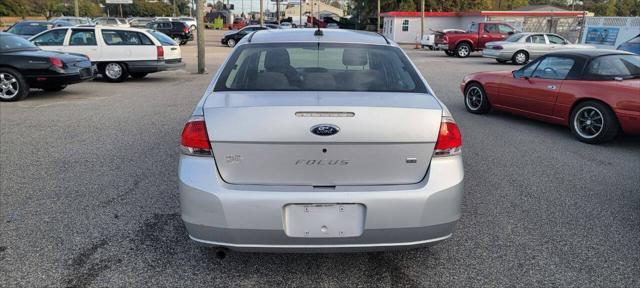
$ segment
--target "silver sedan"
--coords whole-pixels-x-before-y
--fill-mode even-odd
[[[432,244],[450,237],[460,216],[463,187],[462,139],[457,124],[400,47],[378,34],[338,29],[276,29],[256,32],[242,39],[222,66],[186,124],[182,134],[180,163],[178,171],[182,218],[191,239],[199,243],[247,251],[347,251],[376,250]]]
[[[589,45],[572,44],[567,40],[560,36],[555,34],[545,33],[519,33],[511,36],[503,41],[489,42],[483,51],[483,57],[494,58],[500,63],[505,63],[510,61],[514,64],[522,65],[547,53],[563,49],[579,49],[596,48]]]

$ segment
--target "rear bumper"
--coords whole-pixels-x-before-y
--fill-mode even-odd
[[[82,73],[80,72],[52,75],[45,75],[25,76],[26,80],[32,88],[37,88],[50,87],[57,86],[74,84],[93,79],[94,75],[92,68],[88,68],[89,70]]]
[[[437,48],[441,50],[449,50],[449,48],[448,44],[436,44],[436,48]]]
[[[136,73],[151,73],[155,72],[177,70],[185,68],[185,63],[181,61],[181,59],[176,60],[169,60],[170,62],[163,60],[141,61],[136,61],[126,62],[129,72]]]
[[[220,179],[213,158],[181,155],[179,168],[179,184],[182,218],[191,239],[205,245],[221,246],[241,251],[290,252],[337,252],[370,251],[417,247],[435,243],[450,237],[461,214],[460,206],[463,195],[463,168],[461,156],[433,159],[428,173],[422,182],[411,185],[383,186],[360,186],[338,187],[334,190],[319,189],[305,186],[228,185]],[[358,203],[366,206],[364,232],[358,237],[322,238],[288,237],[284,225],[284,206],[292,203],[303,204],[326,203]]]

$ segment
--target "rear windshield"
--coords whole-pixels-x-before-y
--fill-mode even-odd
[[[266,91],[270,90],[299,91],[373,91],[396,92],[427,92],[414,68],[399,48],[390,46],[328,43],[278,43],[276,44],[256,44],[239,46],[229,60],[216,84],[216,91]]]
[[[154,37],[164,46],[174,46],[178,45],[178,44],[165,34],[154,30],[148,30],[149,33]]]
[[[609,55],[596,58],[592,60],[588,67],[588,74],[593,77],[611,79],[616,77],[629,78],[633,78],[640,77],[640,55]]]
[[[524,35],[522,34],[515,34],[510,36],[504,41],[511,42],[516,42],[521,39]]]
[[[9,29],[7,32],[20,35],[34,35],[46,30],[50,27],[50,24],[45,22],[32,22],[30,23],[23,23],[17,24]]]
[[[39,50],[36,46],[24,38],[20,37],[14,35],[0,34],[0,51],[4,52],[7,51],[31,50]]]

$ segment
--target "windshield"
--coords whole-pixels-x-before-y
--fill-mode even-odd
[[[509,42],[516,42],[521,39],[524,35],[522,34],[515,34],[513,35],[512,35],[505,39],[504,41]]]
[[[165,34],[154,30],[148,30],[148,32],[154,36],[163,46],[174,46],[178,45],[178,44]]]
[[[13,51],[22,50],[38,50],[39,48],[27,40],[20,37],[14,35],[0,34],[0,51],[4,51],[15,50]]]
[[[46,30],[49,28],[49,23],[45,22],[32,22],[28,23],[21,23],[17,24],[9,29],[7,32],[12,33],[18,35],[34,35]]]
[[[599,57],[591,61],[588,68],[588,73],[599,78],[611,79],[617,77],[628,78],[632,78],[640,76],[640,55],[609,55],[605,56]]]
[[[398,47],[371,45],[326,43],[292,43],[264,44],[242,45],[237,48],[226,65],[216,86],[216,91],[267,91],[274,90],[297,91],[374,91],[397,92],[425,92],[426,90],[413,66]]]

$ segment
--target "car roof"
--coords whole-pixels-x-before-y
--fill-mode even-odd
[[[56,27],[46,31],[61,29],[91,29],[98,28],[106,30],[114,30],[131,31],[135,31],[137,32],[144,31],[148,32],[152,30],[144,28],[126,27],[111,26],[95,25],[75,25],[77,26],[57,27]]]
[[[40,23],[53,23],[49,21],[39,20],[25,20],[27,21],[23,21],[16,23],[16,25],[23,24]]]
[[[552,52],[545,55],[546,56],[560,56],[576,58],[581,58],[588,59],[608,55],[635,55],[629,52],[617,50],[601,49],[567,49],[569,50],[564,50],[556,52]]]
[[[320,36],[315,36],[315,32],[319,29],[309,28],[303,29],[284,29],[262,30],[255,33],[251,38],[251,43],[257,43],[312,42],[341,43],[359,43],[364,44],[387,45],[392,44],[385,37],[379,34],[371,32],[342,29],[320,29],[324,35]]]

